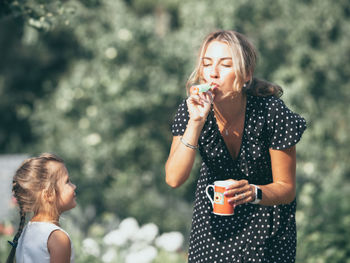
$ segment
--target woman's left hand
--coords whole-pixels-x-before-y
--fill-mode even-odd
[[[242,180],[236,181],[238,180],[229,179],[229,181],[235,182],[234,183],[227,187],[225,192],[225,196],[229,198],[228,201],[231,204],[235,206],[246,203],[251,202],[255,200],[255,188],[254,186],[249,184],[250,183],[246,180]]]

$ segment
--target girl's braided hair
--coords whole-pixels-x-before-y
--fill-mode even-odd
[[[20,222],[18,230],[12,242],[8,241],[12,246],[11,251],[7,259],[6,263],[13,263],[14,261],[15,253],[17,245],[25,224],[26,218],[26,214],[31,212],[35,214],[39,212],[44,212],[54,217],[59,215],[56,205],[48,205],[47,202],[43,202],[42,194],[45,189],[52,197],[55,202],[58,194],[57,185],[57,181],[61,173],[61,169],[55,169],[51,166],[49,164],[53,162],[64,164],[64,161],[59,157],[53,154],[47,153],[40,154],[40,156],[26,159],[17,170],[13,179],[12,191],[20,209]]]

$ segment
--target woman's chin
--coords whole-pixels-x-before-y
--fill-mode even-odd
[[[214,101],[214,103],[217,102],[221,102],[227,100],[230,96],[224,94],[220,92],[217,92],[214,97],[213,103]]]

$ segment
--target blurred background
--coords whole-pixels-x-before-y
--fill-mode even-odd
[[[199,157],[190,178],[181,188],[172,189],[166,185],[164,167],[169,151],[172,138],[170,128],[177,106],[186,95],[185,82],[192,70],[200,43],[206,34],[217,29],[233,29],[246,35],[257,48],[259,55],[256,76],[277,83],[284,88],[283,99],[290,108],[305,117],[308,127],[297,147],[297,215],[298,237],[297,263],[350,262],[350,127],[350,2],[346,0],[268,0],[264,1],[242,0],[185,0],[73,0],[69,1],[41,0],[1,0],[0,5],[0,166],[1,203],[0,224],[0,262],[4,262],[10,248],[6,243],[17,230],[19,215],[11,196],[11,179],[15,170],[24,158],[44,152],[54,152],[64,159],[73,181],[77,186],[78,207],[63,215],[62,225],[71,234],[76,252],[76,262],[186,262],[186,258],[194,192],[200,159]]]

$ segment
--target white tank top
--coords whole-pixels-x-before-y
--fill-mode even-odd
[[[50,263],[50,255],[47,246],[48,239],[51,233],[56,230],[59,230],[63,232],[70,238],[67,232],[66,233],[63,229],[56,225],[48,222],[28,222],[23,231],[18,241],[16,252],[16,263]],[[74,263],[74,255],[72,243],[71,241],[71,257],[70,262]]]

